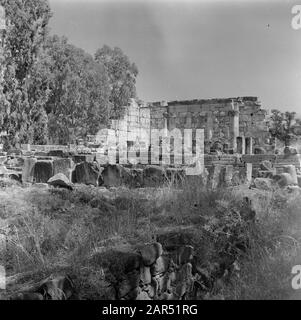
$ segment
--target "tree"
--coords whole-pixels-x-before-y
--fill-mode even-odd
[[[49,4],[47,0],[0,0],[0,4],[5,7],[7,19],[7,30],[5,42],[4,57],[4,72],[3,93],[4,97],[1,101],[0,109],[2,130],[8,131],[9,144],[14,145],[18,143],[23,143],[32,142],[34,138],[34,130],[32,126],[36,119],[38,112],[45,116],[44,110],[36,107],[39,103],[34,106],[35,111],[32,115],[32,107],[31,103],[36,99],[32,97],[33,91],[29,89],[33,84],[33,74],[41,49],[47,35],[48,30],[47,26],[51,15]],[[47,94],[46,90],[39,93],[35,91],[34,96]],[[40,97],[42,100],[47,98]]]
[[[296,124],[301,121],[297,119],[296,118],[296,113],[294,112],[283,112],[273,109],[270,118],[270,132],[272,136],[272,137],[276,138],[284,143],[285,146],[289,146],[292,141],[296,136],[295,132]]]
[[[113,49],[106,45],[99,49],[98,49],[95,55],[96,61],[103,65],[108,76],[110,85],[110,101],[113,107],[111,114],[111,118],[120,118],[123,114],[123,107],[128,105],[130,98],[136,98],[136,78],[138,74],[138,70],[135,64],[130,62],[129,58],[123,52],[120,48],[116,47]]]
[[[71,143],[75,138],[80,136],[84,137],[88,134],[96,134],[100,127],[108,121],[110,108],[109,95],[109,82],[104,67],[96,62],[91,55],[87,54],[84,50],[78,48],[68,43],[67,39],[54,36],[49,38],[45,46],[45,50],[48,56],[48,61],[50,72],[49,76],[50,84],[50,96],[45,106],[45,109],[49,119],[49,135],[54,142],[63,143]]]

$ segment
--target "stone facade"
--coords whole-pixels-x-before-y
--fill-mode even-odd
[[[184,129],[204,129],[205,135],[205,153],[210,153],[217,150],[223,153],[253,154],[256,153],[274,153],[274,145],[269,134],[266,119],[267,112],[263,109],[257,97],[243,97],[241,98],[211,99],[205,100],[173,101],[169,102],[137,103],[134,99],[127,108],[123,119],[112,121],[111,129],[114,129],[117,139],[126,139],[128,144],[134,144],[138,137],[142,137],[145,142],[149,145],[151,144],[151,129],[159,129],[166,133],[176,128],[181,130],[183,136]],[[147,135],[147,139],[143,138]]]

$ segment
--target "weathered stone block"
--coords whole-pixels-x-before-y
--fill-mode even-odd
[[[75,155],[73,159],[76,164],[83,162],[93,162],[95,159],[95,155],[93,154],[88,154],[86,155]]]
[[[283,188],[284,187],[295,184],[293,179],[291,175],[288,173],[281,173],[277,175],[274,175],[273,180],[277,182],[279,186]]]
[[[256,188],[261,190],[265,190],[267,191],[272,189],[272,180],[267,178],[258,178],[254,179],[254,184]]]
[[[72,182],[87,184],[85,185],[91,185],[98,186],[98,184],[100,173],[100,169],[96,163],[84,162],[81,163],[76,165],[75,170],[75,176],[74,174],[75,181]]]
[[[62,150],[50,150],[48,153],[49,156],[56,157],[62,157],[60,158],[64,157],[64,151]]]
[[[156,166],[148,166],[144,169],[143,174],[144,186],[147,187],[154,187],[162,185],[164,181],[165,173],[164,175],[164,170],[162,167]]]
[[[142,260],[145,266],[149,266],[155,263],[158,258],[162,255],[163,251],[162,246],[160,243],[156,242],[154,243],[145,245],[139,248],[139,251],[142,257]]]
[[[49,160],[44,160],[40,161],[37,161],[34,166],[34,182],[39,183],[47,183],[47,182],[53,175],[53,161]]]
[[[179,249],[179,264],[181,265],[187,263],[191,261],[193,257],[194,249],[193,247],[189,245],[184,245],[186,246],[181,246]]]
[[[119,299],[128,296],[127,298],[130,299],[135,299],[138,295],[139,291],[138,290],[140,278],[140,273],[137,271],[133,271],[126,274],[126,278],[120,282],[118,284],[118,289],[117,291]]]
[[[291,175],[292,179],[294,184],[297,185],[298,183],[296,168],[294,165],[287,165],[283,167],[285,173],[287,173]]]
[[[61,173],[65,175],[71,182],[72,178],[72,159],[68,158],[63,158],[61,159],[54,159],[53,162],[53,170],[54,175]]]
[[[58,173],[49,179],[47,183],[52,186],[55,187],[63,188],[71,190],[73,189],[73,186],[69,179],[62,173]]]
[[[125,171],[125,170],[122,166],[117,164],[116,165],[112,165],[108,164],[110,165],[105,166],[101,174],[103,182],[103,185],[106,187],[117,187],[122,185],[123,183],[123,178],[124,176],[123,171]]]
[[[24,163],[22,171],[22,182],[27,182],[32,183],[34,178],[34,167],[37,161],[37,159],[35,158],[25,158],[24,161]]]
[[[140,269],[140,280],[143,284],[144,285],[150,284],[151,282],[151,278],[150,267],[143,265],[142,265]]]
[[[152,276],[156,276],[157,275],[162,274],[168,270],[170,260],[168,256],[163,255],[159,257],[158,258],[155,262],[155,263],[151,265],[150,270]]]

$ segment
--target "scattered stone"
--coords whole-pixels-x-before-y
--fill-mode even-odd
[[[288,173],[279,173],[281,174],[274,175],[273,180],[282,188],[290,185],[294,185],[294,182],[292,176]]]
[[[273,167],[272,163],[268,160],[265,160],[261,162],[260,165],[260,169],[264,171],[273,171]]]
[[[59,276],[53,279],[49,279],[45,280],[37,290],[36,292],[41,294],[44,298],[44,300],[67,300],[72,297],[75,292],[75,288],[74,284],[72,280],[69,276]]]
[[[34,166],[34,182],[39,183],[47,183],[47,182],[53,175],[53,162],[48,160],[49,161],[45,160],[41,161],[37,161]]]
[[[83,162],[81,163],[76,165],[75,169],[75,173],[73,177],[74,179],[75,177],[75,182],[74,180],[71,182],[82,183],[87,185],[91,185],[98,186],[98,182],[100,174],[100,169],[97,163]]]
[[[154,264],[151,265],[150,270],[152,276],[156,276],[162,274],[168,270],[169,264],[169,260],[167,256],[159,256],[156,260]]]
[[[254,181],[255,188],[262,190],[263,190],[267,191],[272,190],[272,180],[268,178],[255,178]]]
[[[284,173],[289,173],[292,178],[293,184],[298,185],[298,180],[297,176],[296,167],[293,165],[286,165],[284,166],[283,167]]]
[[[297,175],[297,179],[299,187],[301,187],[301,175]]]
[[[141,266],[140,273],[140,281],[145,285],[150,284],[151,282],[151,278],[150,267],[146,266]]]
[[[162,255],[163,251],[162,246],[160,243],[156,242],[155,243],[144,245],[143,247],[139,248],[139,251],[142,257],[144,265],[147,266],[149,266],[155,263],[158,258]]]
[[[185,264],[191,261],[193,257],[194,249],[193,247],[189,245],[184,245],[186,246],[181,246],[179,249],[179,263],[180,265]]]
[[[123,166],[117,164],[113,165],[108,164],[103,170],[101,176],[102,176],[103,184],[106,187],[117,187],[122,185],[123,183],[124,172],[125,170]]]
[[[266,150],[262,147],[258,147],[254,148],[254,154],[266,154]]]
[[[35,158],[25,158],[22,172],[22,182],[25,182],[32,183],[34,179],[34,168],[37,161],[37,159]]]
[[[54,187],[64,188],[66,189],[73,190],[73,185],[67,177],[62,173],[58,173],[52,177],[47,181],[48,184]]]
[[[140,278],[140,274],[139,272],[135,270],[126,274],[126,278],[118,284],[118,297],[121,298],[122,298],[131,293],[131,296],[127,298],[136,298],[138,294],[138,289]]]
[[[164,181],[165,176],[163,167],[157,166],[146,166],[146,167],[143,172],[143,176],[144,186],[147,187],[154,187],[162,185]]]
[[[8,158],[4,163],[6,167],[23,167],[24,163],[24,159],[20,157],[16,157],[12,158]]]
[[[53,174],[55,175],[59,173],[61,173],[65,175],[71,182],[72,178],[72,159],[68,158],[63,158],[59,159],[54,159],[53,162]]]
[[[147,292],[143,291],[140,290],[136,298],[136,300],[151,300],[151,299],[148,294]]]
[[[64,151],[62,150],[50,150],[48,153],[49,156],[54,157],[58,157],[63,158],[64,156]]]
[[[297,149],[289,146],[286,146],[283,151],[284,154],[287,155],[294,155],[298,154],[298,153]]]
[[[12,300],[44,300],[42,294],[33,292],[29,292],[27,293],[19,293],[15,295],[14,295],[9,299]]]
[[[91,154],[86,154],[88,155],[74,155],[74,159],[73,157],[75,163],[78,164],[83,162],[87,162],[91,163],[95,161],[95,155]]]
[[[188,264],[183,265],[178,274],[178,280],[177,278],[178,283],[176,287],[175,293],[179,299],[183,299],[184,296],[191,290],[192,282],[192,266],[190,263],[186,263]]]

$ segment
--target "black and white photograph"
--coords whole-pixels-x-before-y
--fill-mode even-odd
[[[301,300],[301,1],[287,0],[0,0],[0,300],[8,304],[16,300],[74,300],[97,301],[98,318],[121,316],[125,319],[145,315],[200,315],[203,302],[210,300]]]

